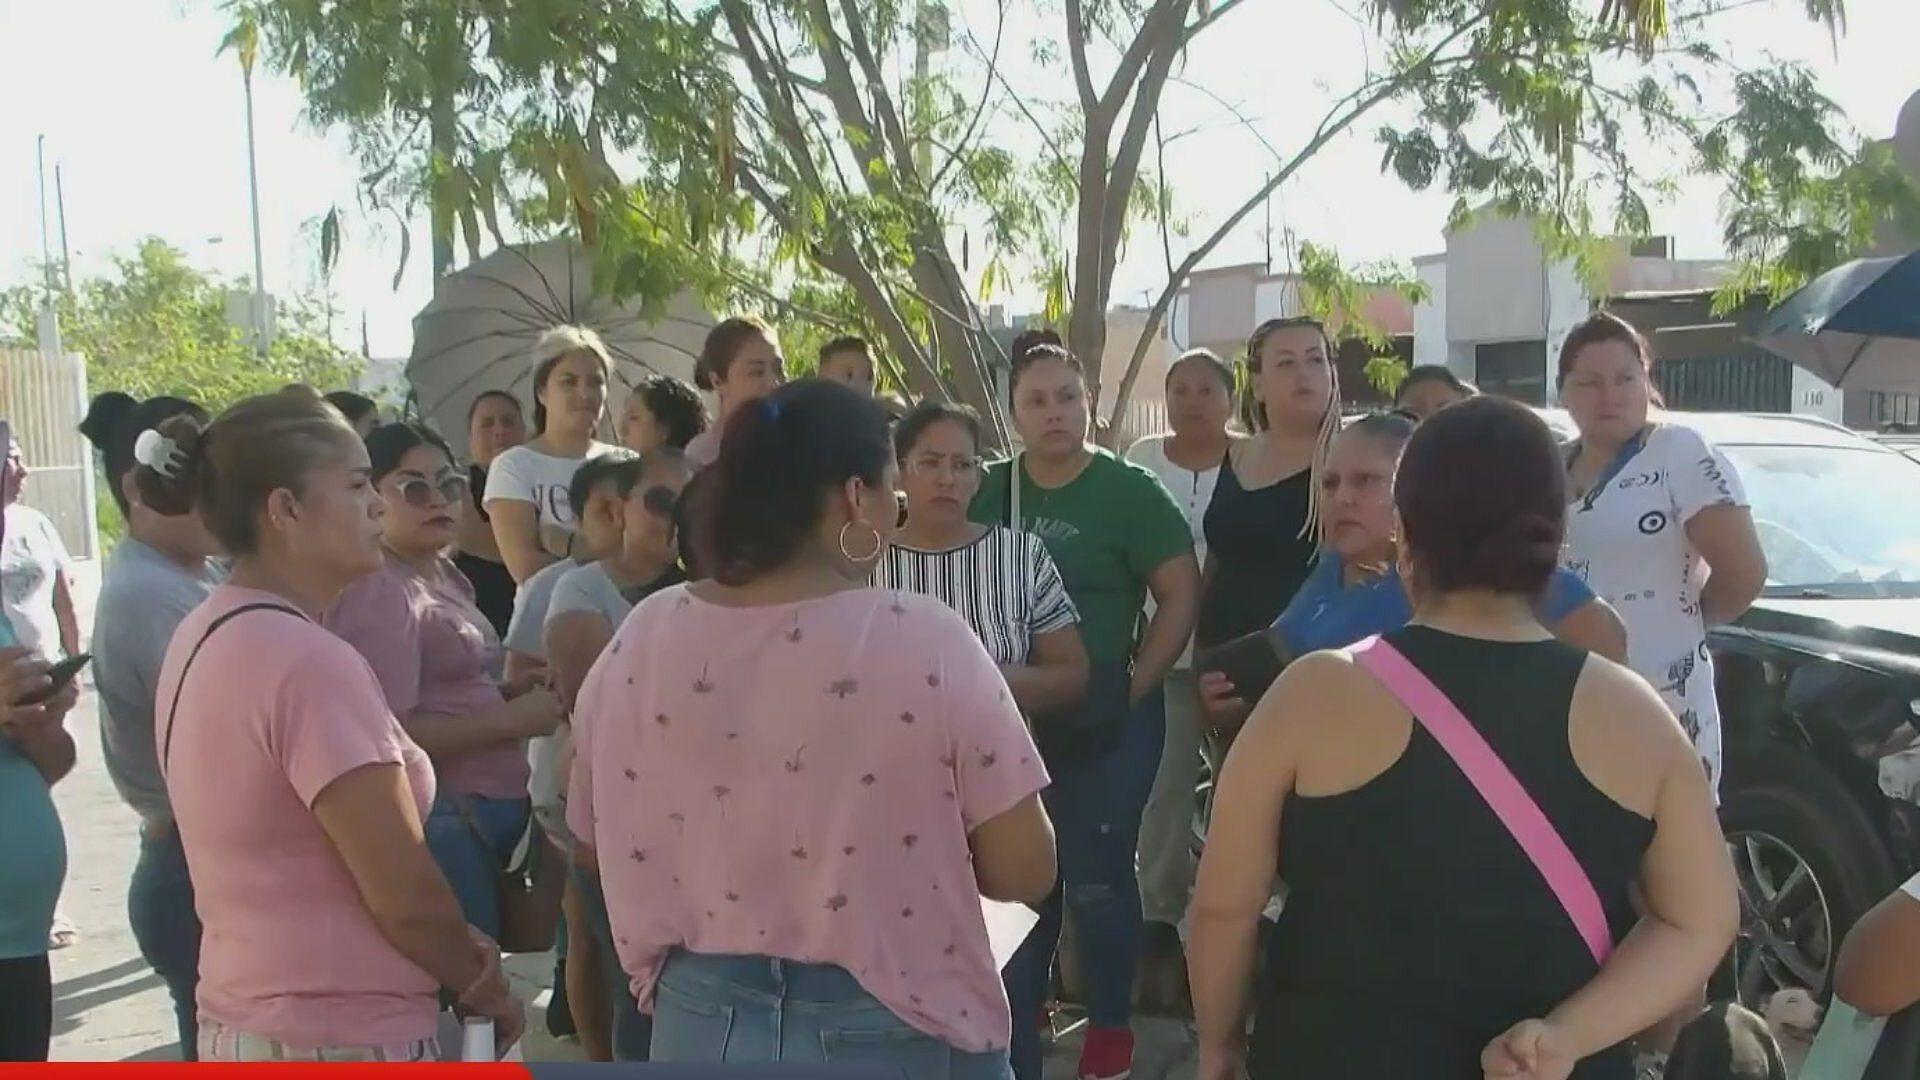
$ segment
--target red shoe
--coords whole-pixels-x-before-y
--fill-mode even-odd
[[[1134,1036],[1129,1028],[1106,1028],[1089,1026],[1086,1032],[1076,1075],[1081,1080],[1126,1080],[1130,1076],[1134,1050]]]

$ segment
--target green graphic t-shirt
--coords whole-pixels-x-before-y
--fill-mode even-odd
[[[1080,629],[1091,660],[1097,663],[1129,660],[1136,646],[1136,633],[1151,573],[1168,560],[1193,551],[1189,526],[1178,505],[1154,473],[1097,448],[1093,459],[1076,479],[1061,488],[1037,487],[1022,466],[1019,527],[1040,537],[1057,566],[1070,596],[1081,615]],[[1007,524],[1010,505],[1008,486],[1013,461],[1000,461],[988,466],[970,516],[979,523]]]

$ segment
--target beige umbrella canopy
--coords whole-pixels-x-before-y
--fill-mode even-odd
[[[530,349],[542,333],[556,324],[577,324],[598,331],[616,362],[602,437],[610,438],[627,389],[653,373],[668,374],[691,382],[694,361],[714,320],[689,293],[674,297],[656,319],[642,316],[637,302],[617,304],[594,291],[590,257],[573,241],[560,239],[505,247],[439,281],[433,298],[414,319],[413,349],[406,371],[415,410],[465,454],[468,410],[479,393],[504,389],[519,398],[531,417],[532,397]]]

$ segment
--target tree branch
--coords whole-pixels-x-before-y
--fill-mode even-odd
[[[1182,40],[1179,27],[1192,0],[1158,0],[1142,20],[1140,30],[1121,58],[1105,91],[1099,99],[1098,109],[1109,125],[1134,89],[1134,83],[1149,60],[1160,46],[1163,34],[1170,34],[1177,46]]]
[[[1415,77],[1427,72],[1444,51],[1471,31],[1488,16],[1484,13],[1462,23],[1417,61],[1398,74],[1361,87],[1340,100],[1322,119],[1313,137],[1191,252],[1176,268],[1150,310],[1115,397],[1109,423],[1117,426],[1137,379],[1150,342],[1156,337],[1167,312],[1192,271],[1259,205],[1332,140],[1367,113],[1403,89]]]
[[[978,130],[992,96],[993,83],[997,73],[999,56],[1003,41],[1007,11],[1007,0],[999,0],[994,46],[987,61],[988,71],[981,90],[980,99],[971,119],[946,159],[937,169],[926,185],[930,197],[938,192],[947,174],[957,162]]]
[[[1214,5],[1211,12],[1186,28],[1182,35],[1182,49],[1189,45],[1197,36],[1216,23],[1229,12],[1241,4],[1243,0],[1222,0]],[[1754,2],[1767,2],[1767,0],[1754,0]]]
[[[1085,37],[1087,30],[1087,23],[1081,0],[1066,0],[1065,5],[1067,39],[1075,85],[1083,111],[1089,114],[1095,112],[1099,104],[1093,84],[1085,48]]]

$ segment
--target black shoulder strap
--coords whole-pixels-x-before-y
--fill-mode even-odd
[[[218,617],[206,629],[187,657],[176,685],[175,695],[170,704],[163,744],[160,764],[163,780],[170,757],[170,752],[180,695],[183,690],[187,672],[212,634],[233,619],[248,612],[259,610],[275,610],[306,620],[305,615],[287,605],[268,602],[258,602],[243,605]]]

